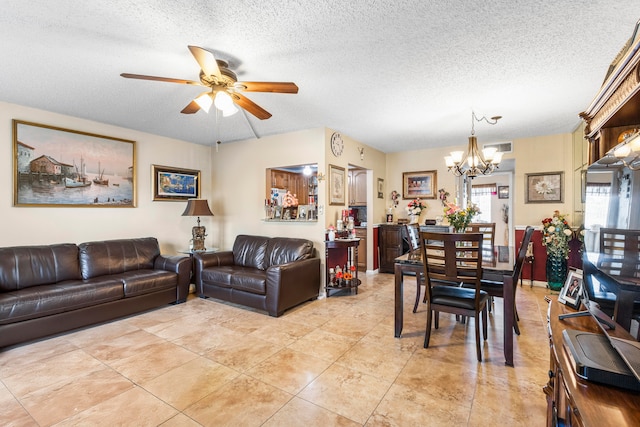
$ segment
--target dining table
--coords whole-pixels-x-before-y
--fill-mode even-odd
[[[415,276],[416,281],[420,281],[420,275],[424,270],[421,253],[417,250],[403,254],[395,259],[394,267],[395,283],[395,301],[394,336],[400,339],[402,331],[404,315],[403,292],[405,276]],[[482,279],[487,280],[511,283],[514,265],[515,248],[510,246],[485,247],[482,251]],[[505,365],[514,366],[513,357],[513,331],[515,314],[514,309],[515,291],[514,286],[503,286],[503,307],[504,349]]]

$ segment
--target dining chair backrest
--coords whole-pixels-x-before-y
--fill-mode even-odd
[[[528,225],[523,235],[523,239],[517,252],[512,277],[514,285],[519,277],[522,270],[527,253],[528,248],[531,241],[532,235],[534,231],[534,227]]]
[[[424,268],[424,274],[428,281],[427,292],[430,293],[431,281],[446,282],[451,282],[459,284],[465,284],[476,289],[479,294],[482,275],[482,253],[483,237],[481,233],[454,233],[420,232],[420,244]]]
[[[420,232],[418,224],[406,224],[405,226],[409,248],[410,253],[415,253],[419,250],[420,246],[420,239],[419,232]]]
[[[485,248],[493,248],[495,245],[495,233],[496,223],[469,223],[465,231],[469,233],[482,233],[484,237],[484,244]]]
[[[597,267],[614,276],[631,277],[640,277],[640,230],[632,230],[608,228],[600,228],[600,249],[598,263]]]

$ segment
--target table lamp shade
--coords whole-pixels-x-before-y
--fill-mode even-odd
[[[182,214],[182,216],[212,216],[214,215],[209,208],[207,200],[203,199],[189,199],[186,206],[185,210]]]

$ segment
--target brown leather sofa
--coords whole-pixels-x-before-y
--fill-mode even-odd
[[[235,241],[232,250],[214,253],[195,253],[194,261],[196,290],[201,298],[214,298],[251,307],[268,312],[270,316],[279,317],[284,311],[301,303],[318,298],[320,286],[320,259],[316,257],[312,242],[304,239],[276,237],[272,238],[259,236],[239,235]]]
[[[161,256],[157,239],[149,237],[145,238],[89,242],[78,245],[68,243],[43,246],[29,246],[0,248],[0,347],[6,346],[113,319],[170,303],[184,302],[188,295],[191,270],[191,259],[183,256]]]

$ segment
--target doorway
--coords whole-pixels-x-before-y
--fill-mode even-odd
[[[479,176],[470,181],[470,188],[468,188],[468,193],[470,197],[470,201],[478,206],[481,210],[481,214],[474,218],[474,222],[494,222],[496,226],[495,240],[497,245],[504,246],[513,246],[515,241],[514,236],[513,211],[513,160],[505,160],[500,166],[500,171],[491,174],[487,176]]]

